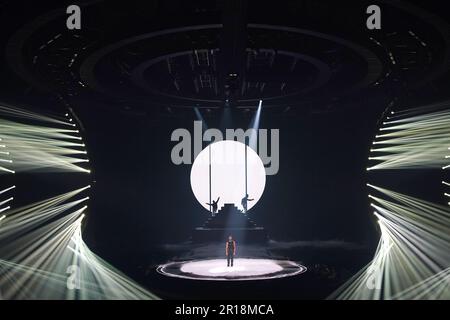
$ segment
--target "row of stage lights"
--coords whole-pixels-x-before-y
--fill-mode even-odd
[[[420,147],[427,147],[432,146],[432,140],[439,141],[439,149],[449,151],[450,147],[446,146],[444,140],[439,140],[435,137],[440,135],[447,139],[450,135],[449,125],[450,121],[450,111],[438,111],[427,114],[419,115],[412,113],[410,109],[398,114],[391,110],[386,119],[391,121],[383,121],[379,131],[389,131],[394,132],[400,126],[407,126],[408,122],[405,119],[405,114],[412,119],[422,120],[426,124],[415,128],[401,128],[404,130],[410,130],[412,135],[416,134],[416,137],[412,136],[409,140],[404,138],[405,142],[397,143],[397,147],[402,143],[406,144],[411,143],[411,149],[416,159],[420,158],[419,153],[427,150],[419,150]],[[389,133],[385,134],[376,134],[370,150],[371,153],[379,153],[388,150],[391,152],[395,151],[395,141]],[[442,170],[446,170],[450,168],[449,160],[450,156],[443,153],[439,162],[439,155],[434,155],[437,160],[433,167],[436,168],[437,163]],[[423,146],[420,145],[420,138],[426,137],[427,132],[426,123],[435,129],[429,134],[430,139],[424,140]],[[370,155],[368,161],[374,161],[382,159],[386,160],[388,156],[383,157]],[[378,167],[376,165],[367,167],[367,171],[375,170]],[[444,198],[450,198],[450,191],[444,191]],[[450,183],[443,180],[442,183],[444,186],[449,187]],[[374,145],[388,145],[387,147],[375,148]],[[401,162],[398,158],[397,165]],[[378,140],[381,138],[386,138],[383,140]],[[450,201],[446,201],[449,206]],[[389,151],[385,153],[389,155]],[[391,167],[395,169],[396,166]]]
[[[379,143],[375,140],[372,143],[372,147],[370,149],[370,153],[376,152],[376,149],[373,148],[374,144],[375,145]],[[374,160],[375,160],[375,157],[369,156],[368,159],[369,161]],[[375,135],[375,139],[377,139],[381,137],[381,135],[377,135],[379,134]],[[371,167],[367,167],[366,170],[369,171],[373,169]],[[394,111],[390,111],[390,114],[393,115],[396,113]],[[386,122],[381,123],[384,125],[385,125],[388,123]],[[389,116],[386,117],[388,120],[391,119]],[[382,126],[379,130],[381,130],[380,131],[384,129]]]
[[[448,251],[450,214],[448,207],[386,189],[367,183],[370,190],[368,197],[370,206],[377,221],[381,234],[380,240],[372,261],[330,297],[339,299],[448,299],[449,295],[445,280],[449,272],[450,255]],[[450,134],[450,113],[447,102],[398,112],[391,111],[382,125],[372,144],[370,151],[368,171],[389,170],[394,169],[398,173],[403,169],[426,169],[445,170],[450,167],[447,163],[450,157],[444,154],[448,149],[448,138]],[[450,183],[443,179],[442,184],[450,188]],[[444,197],[450,197],[450,192],[444,192]],[[374,196],[371,191],[380,195]]]
[[[82,225],[87,213],[89,196],[83,196],[92,186],[87,186],[61,194],[18,208],[7,207],[7,215],[0,211],[0,242],[5,245],[0,246],[0,293],[4,299],[44,299],[49,300],[62,299],[115,300],[138,299],[158,299],[155,295],[143,288],[110,265],[90,250],[82,238]],[[22,120],[18,122],[0,119],[0,135],[5,137],[5,141],[15,145],[4,144],[9,153],[0,153],[12,158],[13,162],[6,162],[14,167],[6,168],[0,167],[0,173],[13,175],[22,172],[45,173],[67,172],[92,173],[86,166],[90,159],[80,159],[80,154],[88,156],[85,145],[75,122],[76,117],[70,109],[63,117],[55,118],[44,116],[21,109],[0,106],[0,112]],[[16,188],[14,186],[0,191],[0,197]],[[9,204],[11,200],[0,200],[0,207],[4,204]],[[78,270],[77,277],[71,277],[69,272]],[[69,126],[72,130],[60,128]],[[34,121],[41,123],[35,126]],[[73,143],[73,139],[81,142]]]
[[[73,121],[73,119],[68,112],[66,113],[65,114],[66,119],[67,118],[69,122],[72,127],[76,127],[76,125]],[[89,159],[87,158],[82,161],[85,162],[89,163]],[[85,143],[84,142],[79,146],[83,147],[86,147]],[[87,155],[87,151],[85,150],[83,150],[82,153],[86,155]],[[79,140],[83,140],[84,139],[80,136],[81,137],[75,137]],[[86,173],[91,173],[91,170],[89,169],[87,169]],[[80,131],[78,130],[76,130],[76,133],[80,133]]]
[[[14,197],[12,196],[6,199],[7,200],[0,199],[0,225],[2,222],[6,217],[6,215],[7,211],[11,209],[11,204],[14,199]],[[7,151],[0,151],[1,156],[6,156],[9,158],[11,154],[8,150],[7,146],[2,138],[0,136],[0,148],[1,148]],[[16,187],[14,184],[13,186],[12,186],[0,191],[0,195],[10,195]],[[10,159],[5,159],[2,157],[0,160],[1,164],[6,163],[12,164],[14,160]],[[8,169],[1,165],[0,169],[3,171],[14,174],[16,172],[13,170]]]
[[[87,154],[87,149],[81,150],[77,148],[85,148],[86,146],[81,136],[63,134],[64,137],[60,139],[54,138],[50,136],[45,138],[51,142],[55,148],[54,152],[58,152],[58,148],[62,149],[66,149],[72,153]],[[14,167],[15,162],[12,158],[16,155],[8,149],[15,148],[21,150],[26,150],[26,143],[23,147],[19,145],[15,146],[11,146],[0,136],[0,148],[6,151],[0,150],[0,155],[7,156],[8,160],[2,157],[0,158],[0,172],[1,171],[13,174],[17,171]],[[42,142],[37,151],[41,152],[42,157],[39,161],[57,162],[62,159],[61,164],[69,157],[63,155],[53,154],[50,146],[46,146]],[[25,128],[23,132],[27,131],[28,137],[24,138],[22,132],[18,134],[15,138],[27,142],[27,140],[33,142],[34,146],[43,132],[35,132],[35,137],[33,134],[32,129]],[[60,122],[66,125],[73,127],[77,126],[67,112],[65,115],[70,123],[64,122]],[[79,162],[83,163],[84,162],[89,163],[89,159],[74,158],[70,160],[74,163]],[[64,148],[57,143],[63,143],[75,147],[75,149],[70,149]],[[74,143],[68,143],[67,140],[71,140],[73,139],[82,141],[78,144]],[[91,173],[91,169],[84,169],[80,167],[80,170],[87,173]],[[79,134],[80,130],[74,130],[69,132]],[[55,127],[44,129],[50,129],[54,132],[57,132]],[[8,163],[11,168],[1,165],[4,163]],[[47,154],[48,159],[44,159]],[[67,130],[59,132],[68,132]],[[31,151],[36,151],[36,149],[32,149]],[[59,155],[60,159],[57,158]],[[13,132],[10,136],[14,134]]]
[[[450,182],[442,181],[442,184],[449,189],[448,187],[450,187]],[[448,192],[444,192],[444,196],[448,198],[450,198],[450,189]],[[441,169],[446,170],[450,168],[450,164],[445,166]],[[445,158],[446,159],[450,159],[450,155],[446,155]],[[450,201],[448,201],[447,204],[450,205]],[[448,147],[448,150],[450,150],[450,147]]]
[[[390,112],[391,117],[387,117],[388,121],[383,121],[379,131],[384,133],[377,133],[370,149],[370,154],[368,158],[370,162],[377,161],[376,164],[368,166],[366,170],[369,171],[377,169],[409,169],[425,167],[432,169],[440,168],[445,169],[450,168],[448,161],[450,157],[444,154],[448,147],[448,137],[450,134],[450,128],[448,124],[450,121],[450,111],[446,110],[421,113],[421,110],[409,109],[398,113]]]
[[[0,123],[2,127],[0,131],[4,131],[5,139],[0,135],[0,170],[7,174],[15,174],[22,171],[33,171],[22,168],[20,164],[16,168],[15,164],[25,161],[13,158],[22,156],[15,154],[14,150],[22,150],[21,153],[32,153],[38,151],[42,162],[47,165],[54,163],[58,163],[58,156],[63,159],[68,157],[63,154],[51,154],[53,148],[67,149],[57,143],[67,143],[67,140],[78,140],[82,142],[77,144],[71,143],[69,144],[76,148],[68,149],[71,153],[76,153],[86,155],[86,159],[81,159],[74,156],[71,161],[82,163],[89,163],[87,156],[86,146],[81,135],[75,135],[80,134],[80,130],[71,130],[63,129],[53,126],[44,127],[40,126],[34,126],[30,124],[16,123],[8,121]],[[75,128],[78,127],[68,111],[64,115],[67,121],[61,121],[55,118],[40,116],[24,110],[0,106],[1,111],[6,111],[6,115],[13,115],[16,117],[27,119],[51,121],[58,124]],[[14,196],[4,198],[3,195],[9,195],[16,189],[15,185],[0,191],[0,224],[7,216],[7,211],[11,209]],[[8,144],[8,137],[17,143],[23,141],[25,146],[12,146]],[[91,170],[76,166],[72,163],[75,166],[66,169],[76,169],[89,174]],[[23,130],[15,133],[18,134],[14,138],[14,123],[19,127],[23,125]],[[60,139],[51,136],[50,132],[63,134]],[[40,137],[45,139],[43,143],[37,144]],[[27,146],[27,141],[32,141],[31,146]],[[49,146],[45,145],[45,141],[50,142]],[[38,146],[38,150],[31,148],[34,146]],[[46,155],[48,158],[48,162],[44,159]],[[45,135],[45,130],[48,130],[47,135]],[[32,158],[27,160],[31,162]]]

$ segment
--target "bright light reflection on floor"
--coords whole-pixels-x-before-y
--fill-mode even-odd
[[[223,275],[240,277],[264,275],[282,271],[282,267],[272,260],[264,259],[248,259],[240,258],[234,260],[234,267],[227,267],[227,263],[226,259],[220,259],[188,262],[181,267],[181,271],[187,273],[191,273],[202,276],[223,276]]]
[[[163,265],[158,268],[158,272],[167,276],[174,277],[197,280],[259,280],[280,278],[297,275],[306,271],[307,268],[292,261],[284,260],[238,258],[234,260],[234,267],[227,267],[227,259],[221,259],[195,260],[174,262]]]

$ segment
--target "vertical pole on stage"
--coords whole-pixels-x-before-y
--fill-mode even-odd
[[[211,214],[213,214],[212,211],[212,195],[211,190],[212,186],[211,185],[211,143],[209,146],[209,209]]]
[[[246,198],[248,193],[247,188],[247,179],[248,181],[247,176],[247,143],[245,139],[244,143],[245,141],[245,196]]]

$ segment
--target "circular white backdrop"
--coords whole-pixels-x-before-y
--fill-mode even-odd
[[[252,201],[248,201],[248,211],[258,202],[264,191],[266,178],[265,169],[262,161],[256,152],[251,148],[240,142],[229,140],[216,142],[211,144],[200,152],[194,161],[191,171],[191,187],[196,198],[205,209],[209,211],[209,168],[209,148],[211,148],[211,185],[212,199],[216,201],[219,196],[219,209],[226,203],[232,203],[242,210],[241,201],[245,194],[245,148],[247,148],[247,188],[250,199],[255,199]]]

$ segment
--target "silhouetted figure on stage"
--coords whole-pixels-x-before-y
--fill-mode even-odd
[[[228,237],[228,241],[226,242],[226,246],[225,250],[227,258],[227,267],[233,267],[233,259],[236,252],[236,243],[233,239],[231,235]]]
[[[248,201],[252,201],[255,199],[249,199],[249,195],[247,193],[246,196],[241,200],[241,204],[244,210],[244,213],[248,212],[247,211],[247,203]]]
[[[212,212],[215,213],[217,212],[218,206],[218,202],[220,198],[219,196],[218,199],[216,201],[212,200],[214,201],[210,204],[211,203],[207,203],[207,205],[212,206]]]

